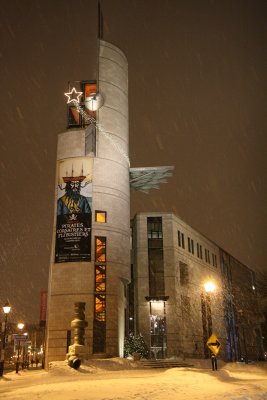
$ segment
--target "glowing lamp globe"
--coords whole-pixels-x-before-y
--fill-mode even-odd
[[[85,98],[85,108],[91,111],[97,111],[103,105],[104,101],[102,94],[98,92],[99,93],[93,93],[88,97]]]
[[[205,290],[207,293],[214,292],[216,288],[216,286],[213,282],[209,281],[210,282],[206,282],[204,285]]]
[[[3,310],[5,314],[8,314],[10,312],[11,308],[10,304],[8,302],[3,306]]]

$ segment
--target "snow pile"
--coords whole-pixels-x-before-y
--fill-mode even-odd
[[[185,360],[191,364],[197,364],[194,368],[152,369],[141,369],[140,364],[129,360],[114,358],[115,359],[88,360],[77,370],[70,368],[66,361],[50,363],[49,373],[43,370],[34,370],[20,371],[18,375],[14,372],[6,374],[0,380],[0,398],[7,400],[26,400],[31,399],[48,400],[178,400],[267,400],[267,363],[261,363],[250,365],[234,363],[230,364],[219,362],[217,371],[212,371],[207,360]]]
[[[119,358],[100,359],[96,359],[84,360],[78,370],[69,367],[67,360],[63,361],[51,362],[49,364],[49,373],[55,375],[71,375],[78,376],[82,373],[83,374],[90,374],[103,373],[109,371],[115,371],[136,369],[140,368],[140,364],[128,359],[124,359],[117,357]]]

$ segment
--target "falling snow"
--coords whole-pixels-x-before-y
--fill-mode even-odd
[[[267,202],[266,81],[266,0],[228,2],[227,8],[221,1],[196,2],[121,0],[102,0],[104,19],[104,39],[113,43],[123,50],[128,58],[129,68],[130,159],[132,167],[170,165],[175,167],[174,176],[158,190],[152,190],[150,194],[132,193],[131,214],[142,211],[174,211],[185,221],[252,268],[266,270],[267,249],[265,242],[267,223],[266,206]],[[13,306],[12,320],[20,316],[31,322],[38,322],[39,292],[47,286],[52,235],[57,134],[66,129],[66,108],[64,94],[69,80],[96,79],[97,33],[97,2],[93,0],[50,2],[28,0],[27,5],[18,0],[1,3],[1,134],[1,181],[0,300],[2,304],[8,297]]]

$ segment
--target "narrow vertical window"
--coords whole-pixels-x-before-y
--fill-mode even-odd
[[[209,250],[205,249],[205,261],[208,263],[210,263],[210,257]]]
[[[93,335],[93,353],[101,353],[105,352],[106,346],[106,237],[95,237],[95,280],[94,303],[94,312]]]
[[[106,238],[104,237],[96,237],[95,252],[95,262],[106,262]]]
[[[217,259],[216,255],[212,253],[212,262],[213,266],[217,267]]]
[[[180,262],[179,264],[180,276],[180,283],[182,286],[186,286],[189,282],[189,276],[188,265],[184,263]]]
[[[104,265],[96,265],[95,268],[95,292],[105,292],[106,290],[106,266]]]
[[[191,252],[191,241],[189,237],[188,238],[188,251]]]
[[[185,249],[184,236],[183,232],[181,235],[182,243],[182,248]]]
[[[147,220],[148,251],[149,275],[149,292],[150,296],[159,296],[164,295],[165,290],[164,275],[164,268],[163,245],[162,218],[160,217],[148,217]]]

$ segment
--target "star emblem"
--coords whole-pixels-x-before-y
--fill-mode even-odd
[[[75,88],[73,87],[71,91],[72,92],[64,93],[64,95],[68,97],[67,104],[71,103],[72,102],[79,102],[80,97],[82,94],[82,92],[77,92]]]

